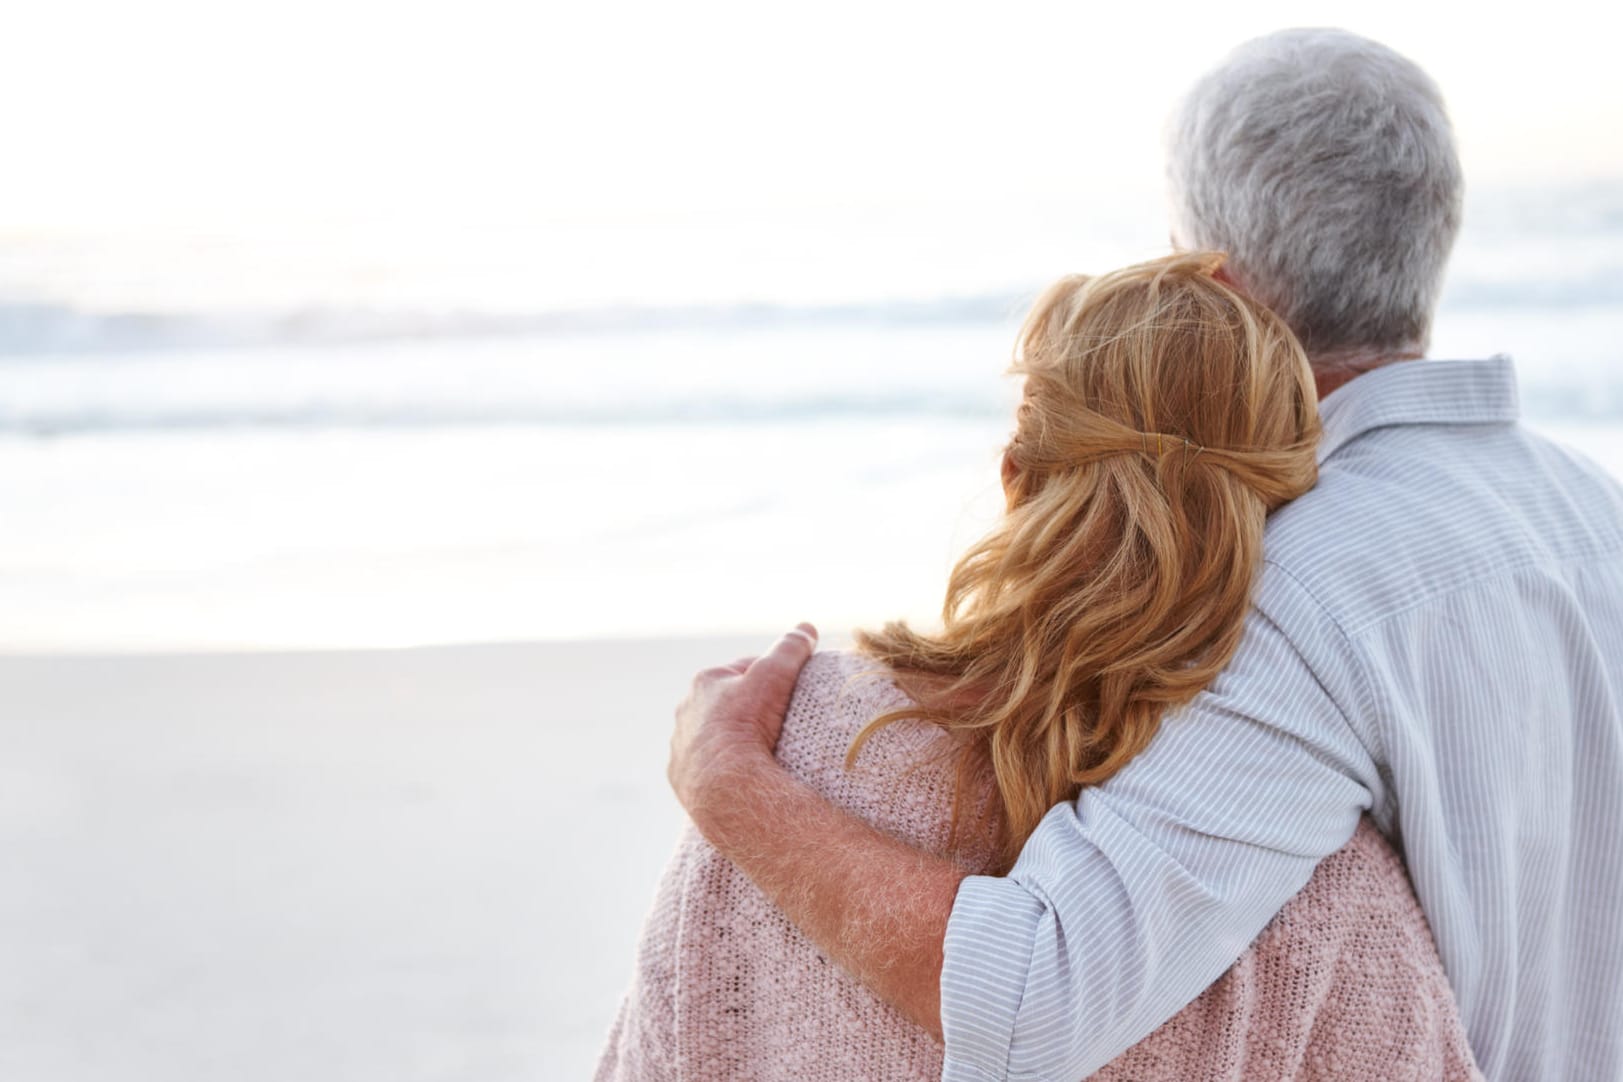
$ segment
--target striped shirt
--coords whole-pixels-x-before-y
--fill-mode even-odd
[[[1205,693],[1167,719],[1150,747],[1115,778],[1048,813],[1007,878],[971,877],[962,884],[948,925],[941,987],[947,1080],[1082,1078],[1149,1033],[1219,976],[1327,856],[1348,840],[1365,808],[1404,855],[1456,993],[1474,1052],[1487,1079],[1623,1079],[1623,490],[1598,468],[1518,425],[1513,368],[1503,360],[1399,363],[1362,375],[1324,399],[1319,485],[1271,518],[1253,609],[1235,659]]]

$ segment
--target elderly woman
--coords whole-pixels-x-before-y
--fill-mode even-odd
[[[1318,425],[1313,377],[1299,343],[1281,320],[1219,278],[1220,256],[1180,254],[1096,278],[1062,279],[1038,301],[1021,332],[1015,368],[1026,386],[1002,472],[1008,505],[1001,522],[957,564],[948,585],[942,630],[925,634],[900,623],[858,636],[858,653],[818,655],[803,671],[776,749],[790,773],[892,836],[981,873],[1004,874],[1048,810],[1114,775],[1148,745],[1166,714],[1209,686],[1234,653],[1249,606],[1267,513],[1313,486]],[[1105,1068],[1098,1078],[1477,1077],[1437,952],[1398,857],[1366,823],[1251,945],[1235,944],[1228,973],[1168,1023]],[[934,1039],[825,958],[744,875],[691,830],[666,873],[642,939],[635,978],[600,1065],[599,1080],[939,1078],[943,1053]],[[1109,927],[1090,934],[1132,936],[1133,927]]]

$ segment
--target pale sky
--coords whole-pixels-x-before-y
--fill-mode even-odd
[[[289,0],[251,5],[210,0],[57,0],[10,6],[0,42],[0,226],[9,230],[199,225],[251,229],[284,220],[360,219],[429,227],[449,221],[625,219],[927,203],[950,205],[1061,197],[1082,200],[1159,182],[1161,125],[1178,92],[1236,42],[1285,25],[1339,25],[1381,39],[1423,64],[1445,89],[1471,184],[1623,177],[1623,66],[1616,63],[1617,16],[1568,0],[1519,7],[1514,22],[1478,6],[1383,1],[1344,3],[973,4],[913,3],[409,3],[402,0]]]

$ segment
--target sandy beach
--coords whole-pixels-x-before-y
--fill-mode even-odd
[[[694,669],[760,648],[765,637],[439,648],[389,652],[0,659],[0,1077],[35,1082],[154,1082],[577,1079],[587,1077],[631,967],[634,942],[655,882],[684,820],[663,779],[671,710]]]

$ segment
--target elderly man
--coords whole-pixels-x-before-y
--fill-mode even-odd
[[[1382,46],[1339,31],[1288,31],[1246,44],[1191,91],[1174,126],[1171,166],[1178,243],[1228,251],[1234,281],[1277,309],[1303,340],[1318,373],[1324,425],[1319,486],[1272,518],[1253,611],[1235,659],[1205,694],[1167,719],[1150,748],[1117,776],[1050,811],[1007,878],[980,877],[901,845],[832,807],[778,769],[770,754],[795,674],[812,647],[810,628],[792,633],[754,666],[707,671],[678,712],[670,779],[698,827],[834,959],[945,1041],[947,1079],[1079,1079],[1155,1029],[1217,977],[1368,812],[1404,855],[1456,992],[1475,1054],[1487,1078],[1623,1078],[1623,490],[1594,467],[1519,427],[1509,361],[1420,361],[1460,211],[1461,178],[1439,92],[1416,66]]]

